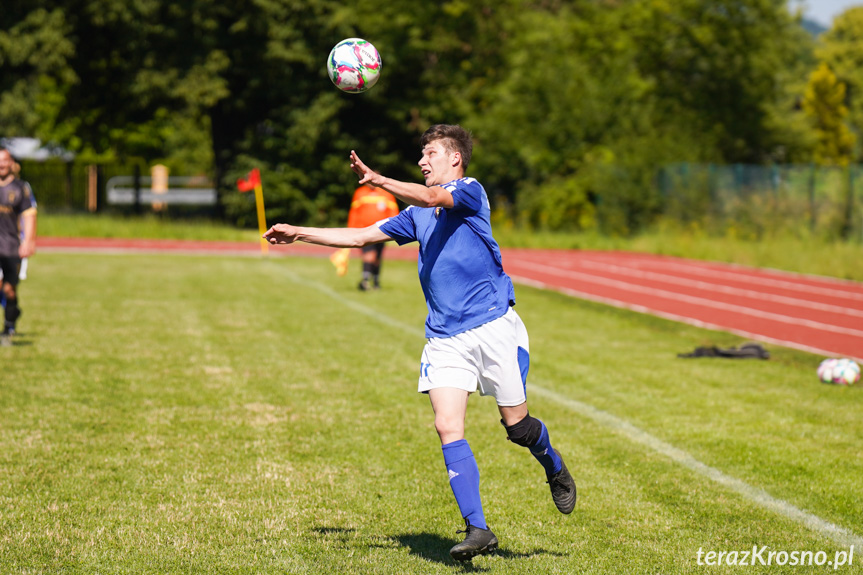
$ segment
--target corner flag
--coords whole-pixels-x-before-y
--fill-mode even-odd
[[[237,180],[237,187],[240,192],[247,192],[255,189],[261,183],[259,170],[255,168],[248,174],[246,178],[241,178]]]
[[[255,194],[258,222],[260,235],[263,236],[267,229],[265,215],[262,187],[259,168],[254,168],[249,173],[246,178],[241,178],[237,180],[237,185],[238,189],[241,193],[250,191],[254,189]],[[261,236],[261,248],[262,254],[268,254],[269,243]]]

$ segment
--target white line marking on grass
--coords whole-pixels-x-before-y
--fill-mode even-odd
[[[764,508],[796,522],[842,546],[854,545],[863,549],[863,538],[848,530],[800,509],[788,502],[773,497],[765,491],[724,473],[699,461],[686,452],[677,448],[642,430],[623,419],[585,403],[567,397],[530,382],[530,391],[562,405],[591,420],[624,436],[633,442],[638,443],[707,478],[733,491]],[[391,327],[396,328],[410,335],[425,338],[423,331],[358,302],[345,297],[323,284],[310,280],[284,268],[277,268],[295,283],[314,289],[357,312]]]
[[[634,442],[641,444],[683,466],[729,489],[771,511],[797,522],[843,546],[853,545],[859,548],[863,545],[863,538],[850,531],[802,510],[783,500],[775,498],[762,489],[754,487],[743,481],[728,475],[699,461],[686,452],[659,439],[624,420],[588,404],[567,397],[539,386],[534,383],[529,383],[529,390],[558,404],[563,405],[603,426],[618,432]]]
[[[278,269],[296,283],[307,287],[311,287],[337,301],[349,308],[389,326],[399,329],[411,335],[416,336],[417,332],[416,326],[410,325],[390,317],[363,304],[345,297],[328,286],[301,276],[290,270],[279,267],[273,269]]]

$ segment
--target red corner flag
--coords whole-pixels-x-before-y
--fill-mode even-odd
[[[246,178],[241,178],[237,180],[237,187],[240,192],[248,192],[253,190],[261,184],[259,168],[253,168]]]
[[[262,254],[267,254],[269,245],[268,241],[262,237],[267,228],[266,225],[263,192],[259,168],[254,168],[249,173],[246,178],[241,178],[237,180],[237,186],[240,192],[247,192],[253,190],[255,191],[255,196],[259,227],[261,247]]]

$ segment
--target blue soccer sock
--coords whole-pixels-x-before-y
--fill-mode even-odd
[[[482,507],[479,485],[479,471],[476,461],[468,443],[464,438],[442,446],[442,449],[451,487],[462,516],[473,526],[483,529],[488,529]]]
[[[535,444],[529,448],[531,453],[544,468],[547,475],[551,475],[560,471],[562,467],[561,460],[551,445],[548,431],[543,422],[537,419],[542,427],[542,430],[539,438]]]

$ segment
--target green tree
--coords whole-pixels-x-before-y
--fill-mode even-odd
[[[845,86],[824,62],[811,74],[802,105],[803,109],[812,120],[817,136],[817,143],[814,154],[815,162],[821,165],[848,165],[851,160],[854,146],[855,138],[844,122],[849,111],[845,105]]]
[[[603,7],[591,2],[580,2],[542,10],[526,4],[521,14],[507,23],[499,75],[484,88],[468,123],[475,127],[478,140],[477,170],[491,185],[492,192],[517,208],[517,216],[528,222],[556,229],[582,229],[598,226],[596,203],[612,192],[605,185],[609,171],[627,170],[632,158],[628,142],[663,140],[648,94],[650,87],[638,74],[634,64],[636,47],[628,37],[617,34],[625,11]],[[653,202],[643,189],[629,199],[642,205]]]
[[[675,2],[647,0],[637,0],[631,5],[632,21],[630,28],[640,48],[637,61],[642,75],[650,80],[663,108],[671,115],[681,114],[700,133],[716,142],[719,161],[761,163],[782,155],[776,148],[798,147],[799,143],[787,140],[796,134],[779,128],[777,117],[786,118],[792,111],[787,95],[794,77],[787,72],[798,68],[811,58],[812,40],[782,0],[680,0]]]
[[[0,31],[0,108],[3,136],[31,136],[35,134],[54,134],[61,108],[65,103],[65,91],[79,80],[69,63],[75,52],[74,42],[68,37],[72,28],[61,8],[26,7],[20,2],[13,2],[3,7],[3,22],[7,24]]]
[[[254,204],[249,196],[235,193],[233,182],[254,166],[263,170],[268,220],[342,224],[356,179],[346,168],[347,151],[355,148],[372,165],[398,178],[417,179],[418,137],[431,123],[461,122],[474,131],[478,149],[472,173],[483,180],[493,197],[515,207],[527,220],[554,227],[601,227],[624,234],[649,224],[660,203],[652,179],[658,166],[672,161],[766,161],[779,157],[778,149],[806,150],[805,127],[793,117],[791,81],[811,45],[781,0],[621,0],[609,3],[590,0],[444,0],[440,2],[301,0],[239,0],[230,4],[213,0],[11,0],[0,23],[0,113],[6,134],[38,135],[80,152],[113,157],[136,157],[168,164],[174,172],[213,172],[221,187],[227,216],[244,225],[255,225]],[[372,41],[383,56],[383,78],[372,91],[358,96],[339,93],[325,76],[325,58],[336,41],[355,35]]]
[[[849,110],[848,121],[858,142],[863,141],[863,7],[854,7],[848,9],[834,19],[832,28],[821,36],[819,45],[816,52],[818,58],[829,66],[830,70],[834,71],[838,80],[846,86],[846,104]],[[863,160],[863,150],[858,149],[853,156],[855,161]]]

